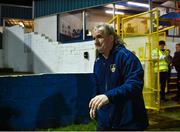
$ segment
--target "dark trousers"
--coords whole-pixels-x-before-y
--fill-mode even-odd
[[[170,82],[171,74],[171,66],[168,66],[168,71],[167,84],[171,83]]]
[[[180,71],[178,71],[177,74],[177,87],[178,91],[177,92],[177,96],[180,97],[180,81],[179,83],[180,79]]]
[[[165,90],[168,77],[168,72],[160,72],[160,85],[161,91],[160,92],[161,100],[164,100],[165,98]]]

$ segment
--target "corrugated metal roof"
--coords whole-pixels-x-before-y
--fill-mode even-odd
[[[58,13],[71,11],[81,9],[103,5],[110,3],[121,1],[122,0],[36,0],[34,6],[35,4],[34,8],[35,18],[37,17],[41,17],[42,16],[54,14]]]
[[[27,19],[32,19],[32,7],[17,6],[5,5],[1,5],[1,17],[4,18],[12,18]]]

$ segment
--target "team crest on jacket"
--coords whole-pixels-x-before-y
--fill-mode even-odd
[[[111,64],[110,67],[111,72],[115,72],[116,68],[116,64]]]

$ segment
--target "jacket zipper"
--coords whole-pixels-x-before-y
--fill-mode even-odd
[[[105,66],[106,70],[105,79],[105,91],[109,90],[108,89],[108,71],[107,67],[108,69],[107,63],[106,61]]]

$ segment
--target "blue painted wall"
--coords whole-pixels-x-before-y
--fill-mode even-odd
[[[31,76],[13,77],[0,77],[0,130],[34,130],[38,128],[49,128],[63,126],[73,123],[88,123],[90,119],[89,118],[89,111],[88,104],[94,90],[94,83],[92,74],[48,74],[44,75]]]

